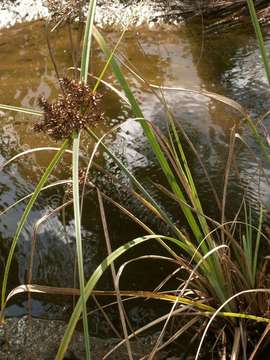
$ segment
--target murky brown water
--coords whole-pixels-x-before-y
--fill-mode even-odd
[[[144,29],[126,34],[125,40],[120,47],[120,54],[136,68],[143,78],[152,83],[172,87],[178,86],[195,89],[205,89],[230,96],[244,105],[256,116],[269,110],[270,104],[269,90],[259,57],[255,41],[250,29],[243,29],[231,34],[215,35],[201,40],[194,30],[183,27],[177,31],[152,32]],[[53,98],[58,91],[57,82],[45,42],[45,33],[42,21],[0,31],[1,64],[0,69],[0,103],[37,108],[38,96]],[[220,195],[222,191],[230,130],[233,125],[239,122],[238,116],[226,106],[210,100],[201,95],[172,91],[164,91],[164,96],[177,121],[181,122],[203,159],[213,182]],[[106,142],[125,162],[134,173],[150,188],[150,180],[164,181],[144,138],[139,124],[133,120],[128,108],[109,90],[103,87],[106,122],[96,130],[100,135],[116,124],[123,124]],[[43,284],[59,286],[73,286],[73,259],[74,241],[72,211],[67,211],[67,246],[61,216],[53,217],[40,229],[35,262],[33,282]],[[228,200],[228,216],[238,208],[243,191],[239,180],[248,185],[248,197],[255,203],[259,193],[266,207],[270,208],[269,188],[265,179],[258,180],[258,167],[254,155],[261,158],[257,147],[247,128],[241,128],[241,134],[249,144],[254,154],[243,146],[238,146],[236,156],[239,171],[231,170]],[[1,210],[32,190],[52,156],[50,152],[44,152],[25,157],[2,171],[0,175],[0,204]],[[32,128],[35,118],[1,110],[0,146],[2,163],[24,149],[57,145],[46,136],[34,134]],[[36,204],[19,242],[9,282],[10,289],[26,281],[34,222],[41,216],[61,204],[64,192],[61,188],[44,192]],[[89,275],[106,254],[96,197],[92,195],[86,203],[83,220],[83,234],[85,249],[86,271]],[[162,265],[147,262],[129,269],[122,286],[144,289],[153,288],[172,270]],[[146,118],[166,131],[166,117],[160,103],[149,89],[126,71],[128,79],[140,102]],[[115,210],[106,206],[112,243],[114,248],[142,232]],[[20,205],[0,218],[0,263],[3,268],[13,234],[24,207]],[[99,183],[117,199],[154,227],[159,227],[146,210],[141,208],[121,187],[115,188],[106,177],[97,179]],[[51,35],[51,43],[61,75],[68,73],[66,69],[72,65],[69,41],[64,30]],[[209,186],[193,154],[187,149],[189,163],[194,174],[203,204],[211,216],[217,216]],[[37,298],[34,302],[33,315],[62,317],[66,310],[63,306],[63,299]],[[155,312],[151,306],[145,307],[136,304],[130,306],[129,311],[134,322],[146,321],[154,316]],[[67,155],[54,174],[53,179],[63,179],[70,175],[70,159]],[[118,177],[120,184],[127,182],[115,166],[107,157],[100,154],[98,160]],[[18,297],[8,310],[10,316],[25,313],[26,300]],[[102,68],[103,60],[100,50],[95,48],[93,52],[92,72],[97,75]],[[182,220],[173,203],[163,200],[177,223],[181,224]],[[134,255],[157,252],[157,248],[151,245],[131,253]],[[86,155],[94,145],[85,137],[82,142],[82,150]],[[105,33],[107,40],[112,44],[116,42],[119,34]],[[110,288],[110,278],[106,277],[102,283],[103,288]],[[102,327],[102,320],[98,318],[97,332],[107,332]],[[106,80],[113,81],[112,76],[107,73]],[[268,166],[264,163],[264,172],[268,174]],[[158,200],[160,195],[152,188]],[[269,122],[266,117],[265,132]]]

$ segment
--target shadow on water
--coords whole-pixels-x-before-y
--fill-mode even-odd
[[[174,32],[151,32],[147,30],[127,33],[126,38],[120,47],[120,53],[127,63],[131,63],[146,80],[155,84],[171,87],[178,86],[195,89],[205,89],[230,96],[244,105],[256,115],[263,114],[270,107],[269,92],[253,36],[245,30],[217,37],[214,35],[203,40],[190,30],[184,27]],[[53,98],[57,92],[57,83],[45,43],[44,29],[41,21],[0,31],[1,65],[1,84],[0,95],[1,103],[37,108],[38,96]],[[220,197],[222,193],[231,127],[241,119],[225,105],[219,104],[202,96],[167,90],[163,95],[177,122],[181,123],[203,160]],[[96,129],[100,135],[117,123],[123,125],[106,139],[110,147],[169,210],[176,223],[185,226],[178,209],[172,202],[162,197],[152,185],[151,181],[166,184],[137,122],[132,118],[129,110],[115,95],[103,87],[104,96],[103,100],[106,122]],[[69,208],[66,213],[66,228],[64,228],[61,215],[53,216],[40,228],[34,266],[33,283],[55,286],[73,286],[74,253],[75,247],[73,213]],[[52,156],[51,152],[43,152],[26,157],[7,167],[0,173],[0,208],[4,209],[18,199],[31,192]],[[1,110],[1,125],[0,133],[1,163],[27,148],[55,145],[47,136],[32,133],[34,118]],[[34,223],[43,215],[51,211],[62,203],[65,192],[63,187],[44,192],[36,203],[18,244],[9,281],[9,289],[26,282]],[[99,152],[98,161],[107,170],[112,171],[120,184],[94,169],[91,177],[102,189],[131,210],[155,230],[166,232],[150,213],[133,199],[126,179],[112,162],[103,154]],[[96,196],[93,192],[86,201],[83,218],[83,233],[86,276],[90,275],[107,253]],[[230,172],[230,190],[228,194],[229,219],[237,209],[243,194],[241,182],[247,185],[249,198],[257,200],[259,191],[253,178],[257,171],[257,163],[247,149],[239,144],[236,155],[238,169]],[[174,269],[161,261],[142,261],[128,268],[121,282],[121,289],[152,289]],[[146,118],[166,132],[166,112],[159,101],[149,89],[133,76],[126,72],[133,89],[142,106]],[[106,212],[113,249],[143,232],[110,205],[106,203]],[[0,230],[1,246],[0,257],[1,275],[11,241],[24,205],[19,205],[0,219]],[[201,199],[208,214],[214,217],[218,217],[209,185],[193,153],[185,144],[189,164],[195,177]],[[33,316],[65,317],[72,303],[62,298],[35,297],[33,304]],[[61,74],[66,74],[67,68],[72,65],[68,40],[64,30],[52,35],[52,44]],[[156,316],[155,306],[138,303],[130,303],[128,311],[134,323],[138,326]],[[66,155],[53,175],[52,180],[69,178],[70,174],[70,156]],[[20,315],[28,311],[25,297],[18,297],[8,308],[8,316]],[[154,242],[132,252],[132,257],[144,254],[160,253],[159,247]],[[97,75],[102,68],[103,60],[100,49],[94,48],[93,72]],[[249,143],[256,156],[260,153],[247,128],[241,126],[241,134]],[[260,183],[260,196],[269,207],[268,183],[262,179]],[[107,330],[102,319],[96,316],[96,334],[105,334]],[[98,286],[103,289],[111,289],[111,278],[109,273]],[[94,145],[83,137],[82,151],[88,155]],[[119,33],[105,33],[110,43],[116,43]],[[264,170],[267,174],[270,170],[265,164]],[[109,73],[106,80],[113,81]]]

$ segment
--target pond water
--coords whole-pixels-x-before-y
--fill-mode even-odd
[[[269,89],[252,31],[249,27],[229,33],[201,37],[194,28],[182,26],[178,29],[151,31],[144,28],[127,33],[119,49],[119,54],[126,64],[131,64],[145,80],[153,84],[171,87],[183,87],[198,90],[203,89],[228,96],[239,102],[257,117],[269,110],[270,104]],[[45,29],[41,21],[0,30],[1,65],[0,70],[0,103],[38,109],[38,98],[42,96],[53,99],[58,91],[58,84],[46,45]],[[224,171],[228,154],[230,132],[233,125],[241,121],[238,114],[227,106],[200,95],[179,91],[164,91],[164,96],[177,121],[182,124],[202,158],[220,197],[224,182]],[[106,140],[111,149],[122,158],[129,168],[164,204],[178,224],[185,226],[176,205],[160,196],[150,180],[165,184],[164,179],[148,146],[139,124],[133,119],[129,109],[113,92],[101,85],[100,91],[105,94],[102,101],[106,120],[95,130],[102,135],[114,125],[121,124]],[[51,217],[39,228],[34,266],[33,283],[55,286],[73,286],[73,271],[75,242],[72,209],[66,211],[66,232],[63,225],[61,213]],[[248,128],[242,125],[239,130],[249,147],[238,144],[236,148],[236,166],[231,170],[227,204],[227,214],[230,220],[239,206],[245,185],[248,199],[256,206],[257,199],[262,200],[266,208],[270,208],[269,187],[266,179],[269,172],[267,164],[262,164],[266,177],[260,176],[258,164],[260,152]],[[15,201],[31,192],[52,157],[52,152],[44,151],[23,157],[0,172],[0,210],[4,209]],[[0,147],[0,158],[2,163],[23,150],[44,146],[59,146],[46,136],[33,133],[34,117],[1,110]],[[26,282],[33,236],[33,229],[37,220],[61,204],[64,196],[64,187],[44,191],[35,205],[18,243],[9,280],[9,289]],[[92,193],[86,201],[83,216],[83,233],[86,275],[90,275],[107,253],[96,196]],[[164,230],[145,208],[135,202],[127,188],[128,183],[117,167],[100,151],[96,162],[112,172],[119,182],[117,186],[109,177],[93,171],[92,176],[101,188],[158,231]],[[121,283],[122,289],[154,289],[174,268],[160,262],[147,260],[128,268]],[[140,102],[146,118],[165,132],[167,127],[164,109],[153,93],[141,82],[126,70],[126,75]],[[111,206],[106,205],[106,212],[112,245],[115,248],[143,232]],[[25,204],[18,205],[0,218],[0,265],[2,274],[11,241]],[[50,296],[33,298],[33,315],[65,319],[71,308],[71,299]],[[194,175],[202,202],[209,216],[219,217],[207,180],[193,153],[185,146],[190,166]],[[52,48],[61,75],[72,75],[68,69],[72,64],[70,46],[66,30],[62,29],[50,35]],[[155,316],[156,312],[155,306],[134,302],[127,308],[133,323],[139,325]],[[17,316],[28,312],[26,296],[18,296],[10,304],[7,310],[8,316]],[[70,156],[66,155],[50,181],[69,178],[70,174]],[[92,73],[99,74],[104,62],[101,52],[96,46],[93,51]],[[132,257],[144,254],[161,253],[158,247],[153,243],[131,252]],[[108,327],[100,316],[95,315],[95,332],[99,335],[106,333]],[[82,149],[83,154],[90,154],[94,144],[83,136]],[[105,37],[112,46],[116,42],[120,34],[106,31]],[[111,279],[109,273],[101,282],[98,288],[111,289]],[[113,76],[109,72],[105,79],[114,83]],[[270,118],[265,118],[264,125],[266,133]],[[270,49],[270,39],[266,32],[266,44]]]

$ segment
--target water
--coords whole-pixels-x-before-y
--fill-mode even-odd
[[[128,32],[119,50],[126,63],[131,63],[148,82],[169,87],[177,86],[194,89],[204,89],[231,97],[242,104],[255,116],[261,115],[269,109],[270,103],[269,91],[254,37],[250,29],[241,29],[232,34],[214,35],[203,39],[192,29],[183,26],[175,31],[151,31],[144,29]],[[0,103],[37,108],[40,95],[53,99],[57,93],[58,85],[46,46],[44,24],[40,21],[1,30],[0,37],[1,61],[1,74]],[[220,196],[222,193],[230,132],[233,125],[241,122],[239,115],[227,106],[200,95],[164,90],[164,96],[176,119],[181,124],[194,143]],[[114,93],[102,86],[105,120],[96,130],[98,134],[103,134],[114,125],[122,125],[105,140],[113,151],[120,156],[132,172],[151,189],[158,201],[162,196],[150,185],[150,180],[165,184],[165,180],[160,171],[143,135],[140,125],[133,119],[129,109]],[[73,255],[75,247],[73,215],[69,208],[66,215],[66,236],[60,214],[49,218],[39,230],[33,273],[33,283],[55,286],[73,286]],[[269,187],[265,178],[258,179],[258,160],[260,156],[257,146],[246,126],[240,126],[238,131],[249,144],[251,151],[239,143],[236,149],[237,171],[234,167],[230,173],[227,214],[230,219],[238,207],[243,194],[243,185],[247,186],[248,199],[255,205],[259,197],[264,202],[265,208],[269,208]],[[0,175],[0,208],[4,209],[18,199],[31,192],[52,157],[52,152],[40,152],[22,158],[4,169]],[[26,149],[44,146],[58,146],[43,134],[34,134],[32,128],[36,118],[1,110],[0,146],[2,162]],[[26,282],[32,241],[34,224],[39,218],[61,204],[64,196],[64,189],[60,187],[43,193],[35,205],[18,243],[9,280],[9,289]],[[87,277],[107,254],[96,195],[92,193],[86,202],[82,221],[86,270]],[[105,174],[96,180],[102,189],[126,206],[152,227],[160,231],[164,230],[152,215],[132,198],[130,192],[124,185],[129,183],[109,158],[100,152],[97,161],[117,176],[120,186],[116,186]],[[121,284],[121,289],[152,289],[175,268],[162,261],[142,261],[127,268]],[[166,132],[166,119],[164,110],[150,89],[127,71],[126,75],[140,102],[146,119]],[[133,238],[142,234],[141,230],[107,203],[106,212],[112,245],[115,248]],[[1,246],[0,257],[1,275],[13,235],[25,205],[20,204],[0,218],[0,232]],[[64,318],[70,311],[71,301],[61,297],[34,297],[33,314],[37,316]],[[209,185],[193,153],[185,146],[190,166],[195,177],[202,203],[210,216],[219,218]],[[72,65],[68,36],[64,30],[51,35],[51,42],[60,73],[67,75],[71,72],[66,69]],[[127,308],[132,320],[138,325],[155,317],[156,311],[152,304],[133,303]],[[17,296],[8,308],[8,315],[15,316],[27,313],[27,302],[24,296]],[[70,177],[70,156],[66,155],[50,181]],[[93,53],[92,72],[98,75],[102,68],[103,58],[100,50],[95,46]],[[161,253],[159,247],[153,243],[131,252],[132,257],[144,254]],[[162,198],[177,224],[182,225],[183,221],[177,207],[170,200]],[[96,315],[96,334],[106,334],[107,329],[102,318]],[[82,151],[89,154],[93,145],[85,136],[82,141]],[[106,31],[105,36],[111,45],[117,41],[119,34]],[[110,289],[111,280],[109,273],[98,286],[103,289]],[[266,133],[270,117],[265,118],[264,126]],[[270,172],[267,164],[262,164],[266,175]],[[111,74],[106,74],[106,80],[113,81]],[[114,318],[117,311],[111,313]]]

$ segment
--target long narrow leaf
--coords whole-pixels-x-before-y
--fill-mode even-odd
[[[10,159],[8,160],[2,165],[0,167],[1,170],[8,165],[17,159],[23,156],[38,152],[43,151],[59,151],[60,148],[58,147],[39,147],[41,148],[37,148],[29,149],[18,154],[14,156]],[[69,150],[65,150],[65,152],[70,153],[72,153],[73,152]]]
[[[81,295],[83,303],[83,318],[84,338],[87,360],[91,359],[90,358],[90,348],[89,335],[87,315],[87,309],[86,300],[84,292],[85,281],[84,278],[83,252],[82,248],[81,227],[80,205],[79,188],[79,153],[80,135],[75,134],[73,138],[73,146],[72,167],[73,189],[74,218],[75,222],[76,248],[78,264],[79,280]]]
[[[179,241],[175,239],[163,236],[154,235],[150,235],[135,239],[120,247],[111,254],[105,258],[105,259],[97,268],[87,283],[85,287],[85,292],[86,300],[88,299],[97,283],[105,271],[114,261],[128,250],[135,246],[152,239],[156,239],[160,238],[171,241],[179,245]],[[66,352],[73,333],[76,325],[79,319],[84,306],[82,297],[81,295],[74,309],[70,319],[63,338],[56,357],[56,360],[62,360]]]
[[[84,339],[86,354],[86,359],[90,360],[90,344],[87,314],[87,306],[84,291],[85,282],[84,277],[84,268],[82,244],[81,231],[80,199],[79,192],[79,159],[80,137],[80,133],[75,133],[73,136],[73,150],[72,163],[73,185],[74,218],[75,220],[76,245],[77,253],[80,289],[83,305],[83,319]],[[83,43],[81,65],[80,81],[87,83],[89,67],[92,36],[92,32],[95,15],[96,0],[89,0],[88,11]],[[81,112],[85,111],[81,108]]]
[[[263,208],[261,204],[260,210],[259,221],[257,233],[255,246],[253,260],[252,275],[253,285],[255,288],[257,269],[258,261],[259,251],[261,239],[261,232],[263,221]]]
[[[179,186],[173,172],[168,163],[153,132],[151,126],[147,122],[143,120],[139,120],[140,123],[152,149],[155,154],[166,177],[174,193],[182,199],[185,200],[185,196]],[[114,57],[111,60],[111,67],[118,81],[125,93],[129,101],[135,116],[141,119],[144,119],[144,116],[137,101],[134,96],[119,66]],[[196,220],[189,208],[183,206],[182,209],[194,235],[199,242],[203,236],[200,228],[196,221]],[[109,58],[111,54],[104,39],[94,26],[93,33],[96,40],[107,58]]]
[[[16,201],[10,205],[2,211],[0,212],[0,216],[4,215],[7,212],[17,205],[31,197],[34,193],[33,191],[32,193],[28,194],[21,198]],[[71,184],[73,182],[70,180],[60,180],[58,181],[57,181],[41,188],[40,192],[53,187],[61,185]]]
[[[0,104],[0,109],[12,111],[24,113],[37,116],[42,116],[43,114],[43,112],[36,110],[34,110],[26,108],[19,107],[13,106],[8,105]]]
[[[253,0],[247,0],[248,7],[253,26],[256,35],[259,48],[261,53],[264,66],[268,80],[270,86],[270,65],[263,37],[259,22],[257,17],[255,8]]]
[[[92,33],[95,14],[96,2],[96,0],[90,0],[89,3],[88,7],[88,11],[86,25],[84,35],[81,64],[81,80],[87,83],[88,74],[89,68],[90,55],[92,39]]]
[[[44,173],[36,187],[34,192],[29,202],[26,207],[22,216],[20,220],[10,248],[8,257],[5,268],[2,286],[1,303],[1,308],[3,308],[5,303],[6,290],[8,277],[12,260],[16,246],[19,237],[31,210],[40,192],[52,171],[60,160],[65,151],[65,150],[68,145],[68,140],[63,142],[63,143],[59,151],[55,155],[47,168]]]
[[[166,222],[171,227],[175,234],[183,240],[193,248],[195,249],[189,241],[185,234],[175,226],[169,217],[164,210],[163,211],[155,200],[147,191],[131,172],[128,169],[110,150],[103,142],[99,140],[99,139],[94,132],[89,129],[88,131],[89,135],[97,141],[100,141],[100,145],[106,152],[116,163],[120,168],[128,177],[131,181],[137,188],[137,189],[141,191],[142,193],[146,198],[156,209],[161,215]],[[171,252],[169,249],[168,250]]]

